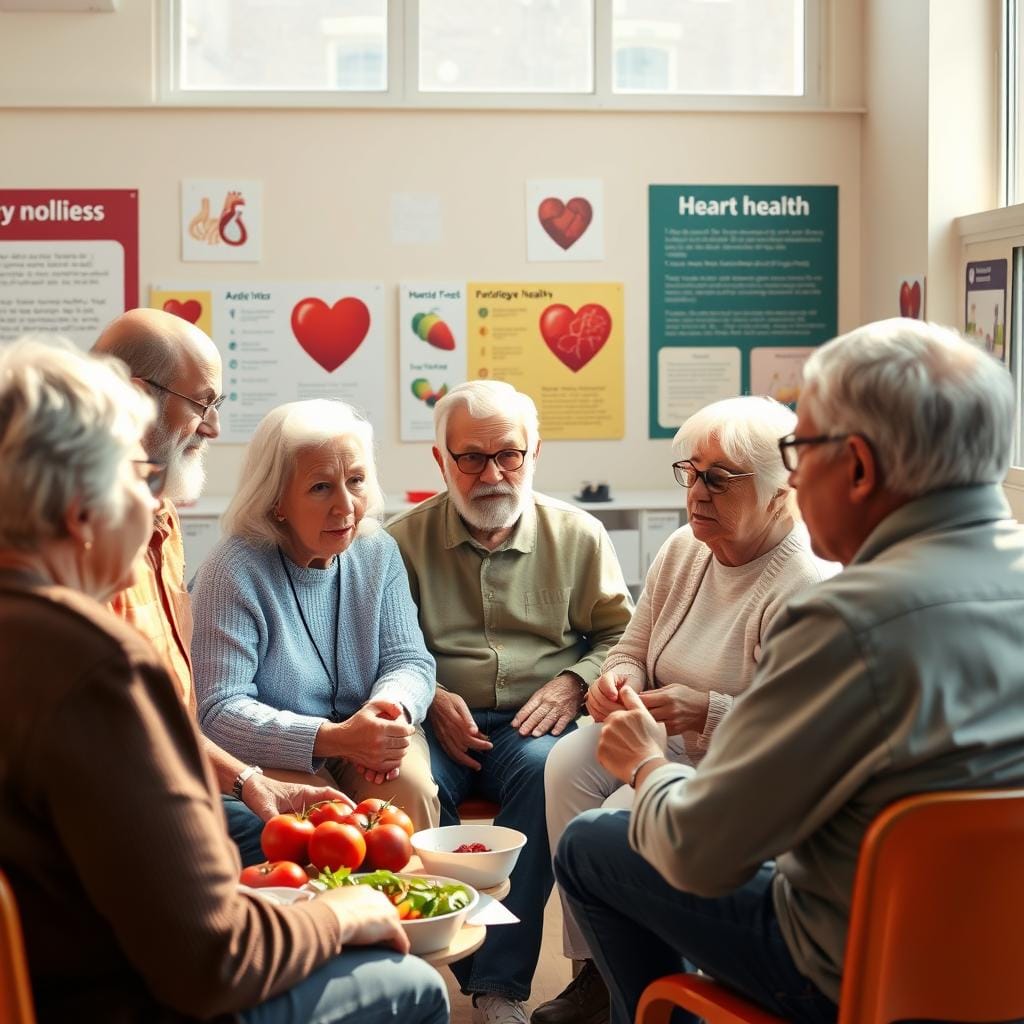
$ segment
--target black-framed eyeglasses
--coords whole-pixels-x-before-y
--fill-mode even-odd
[[[805,437],[791,434],[779,439],[778,446],[783,463],[786,469],[791,472],[797,469],[799,461],[799,447],[804,446],[811,446],[834,442],[842,442],[853,436],[850,432],[836,435],[828,434]]]
[[[138,476],[143,481],[154,498],[160,498],[164,490],[168,471],[167,463],[144,460],[131,460]]]
[[[753,472],[741,473],[732,473],[726,470],[713,466],[704,471],[697,469],[690,460],[684,460],[672,464],[673,472],[677,483],[686,488],[694,486],[697,480],[701,480],[710,493],[724,493],[733,481],[754,476]]]
[[[455,462],[459,470],[466,475],[478,476],[484,472],[488,462],[493,460],[496,466],[502,471],[511,472],[518,470],[523,466],[528,450],[524,449],[503,449],[494,453],[474,452],[455,453],[449,447],[448,453]]]
[[[211,410],[219,410],[227,398],[227,395],[222,395],[210,402],[206,403],[178,392],[150,379],[144,379],[144,382],[158,389],[181,398],[193,405],[201,410],[201,419],[205,423]]]

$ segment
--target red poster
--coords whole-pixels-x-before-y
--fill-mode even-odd
[[[107,322],[125,310],[138,306],[139,290],[138,243],[138,191],[125,189],[4,189],[0,191],[0,340],[9,340],[27,332],[58,333],[71,338],[84,348],[89,348]]]

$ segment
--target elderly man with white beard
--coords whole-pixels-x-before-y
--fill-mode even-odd
[[[439,787],[442,824],[458,824],[457,804],[472,794],[496,801],[502,807],[495,823],[523,831],[529,838],[511,877],[511,892],[505,903],[521,923],[492,929],[479,953],[452,966],[464,992],[473,995],[475,1022],[526,1022],[525,1008],[541,945],[543,910],[553,883],[545,819],[544,763],[556,739],[572,728],[605,657],[621,636],[632,614],[632,602],[612,546],[601,524],[585,511],[533,491],[533,478],[541,445],[534,401],[504,382],[474,381],[457,386],[435,406],[435,458],[448,489],[392,520],[386,527],[401,548],[426,643],[437,662],[438,684],[426,727],[433,773]]]
[[[201,494],[205,481],[204,458],[208,442],[219,435],[219,409],[225,398],[221,393],[221,358],[212,340],[195,325],[164,311],[139,308],[122,314],[109,324],[93,347],[93,352],[121,359],[128,366],[133,382],[155,400],[157,415],[143,442],[150,460],[167,466],[164,497],[154,518],[154,529],[143,557],[137,561],[134,585],[112,597],[109,609],[144,634],[164,660],[188,709],[196,715],[190,648],[193,626],[190,601],[186,586],[185,557],[180,523],[174,503],[194,502]],[[224,801],[229,833],[237,846],[244,866],[265,860],[259,845],[263,822],[274,815],[338,796],[336,789],[278,781],[263,775],[259,767],[246,764],[204,737],[204,750],[211,760]]]

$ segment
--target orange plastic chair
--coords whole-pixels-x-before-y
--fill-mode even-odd
[[[21,925],[13,891],[4,873],[0,870],[0,1024],[36,1024],[36,1020]]]
[[[933,792],[905,798],[886,808],[870,826],[863,840],[854,885],[837,1024],[880,1024],[909,1019],[984,1022],[1024,1019],[1024,984],[1021,980],[1024,942],[1024,789]],[[780,1019],[703,976],[679,974],[660,978],[646,987],[638,1004],[636,1024],[668,1024],[673,1007],[681,1006],[712,1024],[780,1024]]]
[[[478,820],[491,820],[496,817],[500,810],[500,804],[483,798],[470,797],[458,805],[457,810],[461,821]]]

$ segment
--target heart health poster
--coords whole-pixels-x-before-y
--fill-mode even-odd
[[[221,440],[230,443],[248,443],[257,424],[270,409],[284,402],[317,398],[343,399],[366,416],[378,431],[388,421],[390,408],[385,394],[385,366],[382,324],[383,284],[369,282],[286,283],[204,286],[157,286],[150,291],[150,305],[196,323],[213,339],[222,355],[225,402],[221,409]]]
[[[624,313],[623,286],[618,283],[572,283],[469,283],[467,287],[467,377],[504,380],[533,397],[539,410],[541,435],[545,440],[618,439],[624,435]]]

